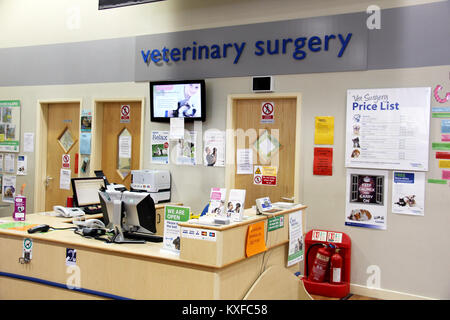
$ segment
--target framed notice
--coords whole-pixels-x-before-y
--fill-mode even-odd
[[[387,187],[388,171],[376,170],[347,169],[346,200],[345,225],[350,226],[379,229],[385,230],[387,226]]]
[[[20,120],[21,104],[19,100],[0,100],[0,152],[19,152],[20,134]]]
[[[360,89],[347,91],[346,145],[345,162],[346,167],[401,170],[422,171],[428,171],[429,145],[430,108],[431,88],[400,88],[396,89]]]

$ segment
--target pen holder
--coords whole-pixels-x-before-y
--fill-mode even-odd
[[[19,195],[14,198],[14,208],[13,219],[16,221],[25,221],[26,215],[26,197],[21,195]]]

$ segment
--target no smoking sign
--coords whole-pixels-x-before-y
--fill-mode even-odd
[[[62,157],[62,168],[70,168],[70,155],[68,154],[63,154]]]
[[[129,123],[130,121],[130,106],[128,105],[123,105],[121,106],[120,115],[120,123]]]
[[[274,123],[274,105],[276,105],[272,102],[263,102],[261,105],[261,123]]]

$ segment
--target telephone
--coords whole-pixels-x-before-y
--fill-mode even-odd
[[[266,197],[262,198],[256,199],[256,204],[257,214],[272,213],[278,212],[281,211],[281,210],[273,208],[273,206],[271,202],[269,197]]]
[[[65,217],[75,217],[82,216],[85,214],[84,211],[79,208],[75,208],[59,206],[54,206],[53,209],[56,213]]]

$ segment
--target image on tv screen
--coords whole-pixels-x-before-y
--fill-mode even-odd
[[[186,83],[184,84],[169,84],[155,85],[153,88],[153,118],[170,118],[174,117],[191,118],[202,118],[202,91],[201,93],[202,88],[201,83]]]

